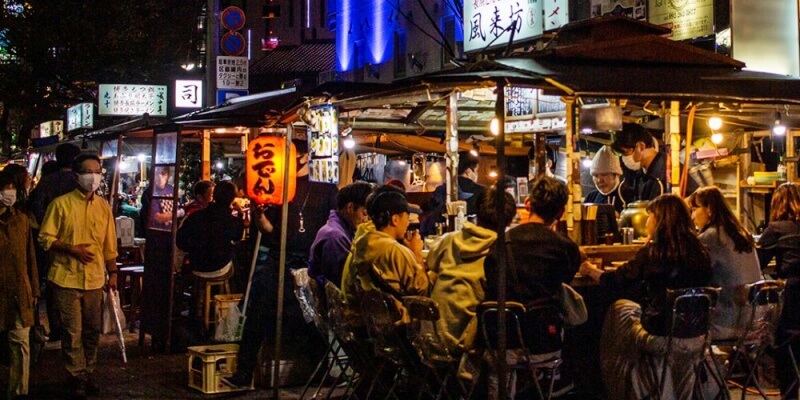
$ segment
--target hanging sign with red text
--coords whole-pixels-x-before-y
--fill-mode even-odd
[[[246,191],[248,196],[258,204],[270,204],[279,205],[283,204],[284,175],[288,174],[288,201],[293,201],[296,192],[297,156],[295,145],[291,144],[290,154],[286,156],[286,137],[268,136],[260,136],[249,143],[246,155]]]

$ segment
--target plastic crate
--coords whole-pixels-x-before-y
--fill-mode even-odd
[[[222,383],[220,378],[224,376],[231,376],[236,371],[237,365],[237,358],[238,344],[218,344],[220,345],[199,346],[189,347],[188,350],[189,357],[188,362],[188,383],[189,387],[199,390],[204,393],[208,394],[229,392],[245,390],[249,388],[233,388]]]
[[[214,325],[221,318],[227,317],[228,311],[231,304],[238,304],[244,294],[220,294],[218,295],[214,295],[213,299],[214,303]]]

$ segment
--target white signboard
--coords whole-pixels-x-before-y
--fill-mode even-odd
[[[670,1],[658,0],[649,0],[648,8],[649,20],[650,23],[663,26],[672,29],[672,34],[671,39],[676,40],[683,40],[708,35],[713,33],[713,26],[714,4],[713,0],[674,0]]]
[[[67,115],[67,132],[69,132],[77,129],[86,128],[91,129],[93,126],[94,104],[90,103],[82,103],[75,106],[68,108]]]
[[[45,122],[39,124],[39,137],[42,138],[53,136],[58,136],[60,140],[63,136],[63,132],[64,126],[63,120],[54,120]]]
[[[221,56],[217,56],[217,89],[249,89],[248,57]]]
[[[552,0],[469,0],[464,2],[464,48],[465,52],[478,51],[488,48],[507,46],[513,30],[513,41],[517,42],[536,37],[541,36],[544,30],[543,16],[544,12],[543,2]]]
[[[203,80],[176,80],[175,85],[175,108],[202,108],[203,88]]]
[[[309,181],[338,184],[339,180],[339,147],[338,114],[334,106],[326,105],[310,109],[311,123],[308,127],[309,161]]]
[[[99,101],[98,115],[121,116],[141,115],[146,113],[152,116],[167,116],[167,86],[141,85],[113,84],[100,84],[98,103]]]
[[[732,55],[735,59],[745,62],[750,70],[764,71],[781,74],[787,74],[796,77],[800,74],[800,51],[797,25],[798,17],[798,5],[797,1],[775,0],[763,0],[759,1],[745,0],[732,0],[730,8],[737,11],[731,14],[731,31]]]
[[[569,22],[568,4],[569,0],[544,0],[544,30],[548,31],[559,28]]]

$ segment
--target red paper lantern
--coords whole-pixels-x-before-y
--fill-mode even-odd
[[[281,205],[283,201],[283,191],[284,175],[288,173],[288,201],[292,201],[296,191],[296,162],[297,152],[294,144],[291,144],[290,156],[285,156],[286,144],[286,138],[275,136],[260,136],[249,143],[246,155],[246,184],[248,196],[258,204],[268,204]]]

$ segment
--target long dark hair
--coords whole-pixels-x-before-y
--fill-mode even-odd
[[[735,250],[740,253],[749,253],[753,251],[755,244],[753,239],[734,215],[719,189],[715,187],[705,187],[699,189],[690,196],[689,203],[692,207],[705,207],[709,209],[710,215],[710,221],[702,230],[712,226],[716,227],[719,231],[724,230],[733,241]]]
[[[690,263],[692,258],[698,254],[704,254],[707,259],[707,251],[698,238],[687,207],[683,200],[678,195],[666,194],[657,197],[648,204],[647,212],[652,213],[655,220],[655,227],[649,251],[651,258],[667,263],[675,264],[682,263]]]
[[[788,182],[779,186],[774,192],[771,204],[770,221],[800,221],[800,185],[793,182]]]

